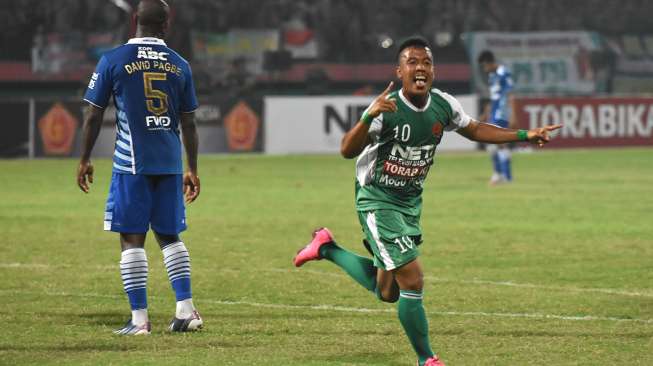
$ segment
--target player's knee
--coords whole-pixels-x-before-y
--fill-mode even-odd
[[[155,231],[155,236],[158,242],[161,249],[162,249],[171,244],[181,241],[180,237],[177,235],[163,234]]]
[[[414,280],[414,281],[410,283],[407,289],[410,290],[416,291],[420,291],[423,289],[424,285],[423,276],[419,276],[419,277]]]
[[[144,245],[137,243],[131,242],[121,241],[121,250],[123,251],[133,249],[137,249],[144,248]]]
[[[402,276],[401,281],[400,279],[401,289],[404,290],[420,291],[423,289],[424,283],[423,275],[420,271],[419,273],[412,273],[408,276]]]

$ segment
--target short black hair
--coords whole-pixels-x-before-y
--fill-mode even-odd
[[[424,37],[420,36],[411,36],[403,41],[399,46],[396,56],[398,60],[403,50],[410,47],[419,47],[427,49],[432,50],[428,42]]]
[[[494,54],[490,51],[488,50],[484,50],[479,54],[478,58],[478,62],[479,64],[484,63],[493,63],[495,62],[495,58]]]

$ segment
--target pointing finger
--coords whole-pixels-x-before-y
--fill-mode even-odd
[[[545,126],[545,129],[548,131],[553,131],[561,128],[563,126],[560,124],[556,125]]]
[[[394,83],[395,82],[391,81],[388,86],[383,92],[381,95],[381,96],[385,96],[389,94],[392,90]]]

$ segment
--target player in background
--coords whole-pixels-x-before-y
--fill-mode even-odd
[[[423,184],[432,165],[437,146],[443,137],[443,131],[454,131],[471,140],[493,144],[523,141],[542,146],[549,141],[549,132],[558,129],[558,125],[529,130],[517,130],[500,128],[493,125],[476,121],[466,114],[457,100],[449,94],[431,88],[434,77],[433,57],[428,42],[417,36],[403,42],[399,48],[396,75],[403,85],[399,91],[393,91],[393,83],[371,103],[355,126],[344,137],[341,144],[341,154],[346,158],[358,157],[356,164],[356,208],[365,238],[364,243],[374,260],[355,255],[338,245],[330,231],[324,227],[313,234],[313,240],[294,257],[294,264],[298,267],[311,260],[327,259],[340,267],[359,284],[385,302],[398,302],[398,318],[417,356],[419,366],[439,366],[444,365],[431,349],[428,324],[423,304],[424,288],[423,271],[418,256],[418,246],[422,241],[420,222]]]
[[[84,98],[89,104],[84,120],[82,154],[77,173],[77,181],[81,190],[88,193],[94,170],[90,160],[91,151],[99,134],[105,109],[112,95],[116,108],[116,135],[112,178],[105,210],[104,229],[120,233],[121,253],[120,270],[124,288],[132,310],[132,318],[116,334],[133,335],[149,334],[151,327],[148,318],[146,289],[148,273],[148,263],[144,246],[147,231],[151,227],[163,253],[165,267],[177,300],[175,314],[169,326],[169,331],[182,332],[202,328],[203,321],[193,304],[191,292],[191,275],[189,254],[178,234],[186,229],[184,199],[191,204],[200,194],[200,182],[197,172],[198,139],[194,117],[198,105],[189,64],[163,41],[168,25],[169,6],[162,0],[142,0],[138,5],[136,16],[137,27],[136,36],[123,45],[103,54],[91,79]],[[187,171],[183,175],[181,153],[180,126],[187,157]]]
[[[490,101],[485,107],[480,120],[484,121],[503,128],[514,127],[515,122],[513,116],[512,95],[513,81],[510,71],[503,65],[497,63],[494,55],[491,51],[485,50],[480,53],[478,58],[478,62],[484,73],[488,74],[488,82]],[[511,153],[509,147],[504,144],[502,145],[488,145],[486,149],[490,152],[494,171],[489,182],[492,185],[503,183],[508,183],[512,181],[511,160]]]

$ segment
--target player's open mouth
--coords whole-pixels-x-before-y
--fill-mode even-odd
[[[417,87],[422,87],[426,86],[427,78],[428,77],[421,75],[417,75],[419,76],[415,76],[414,81]]]

